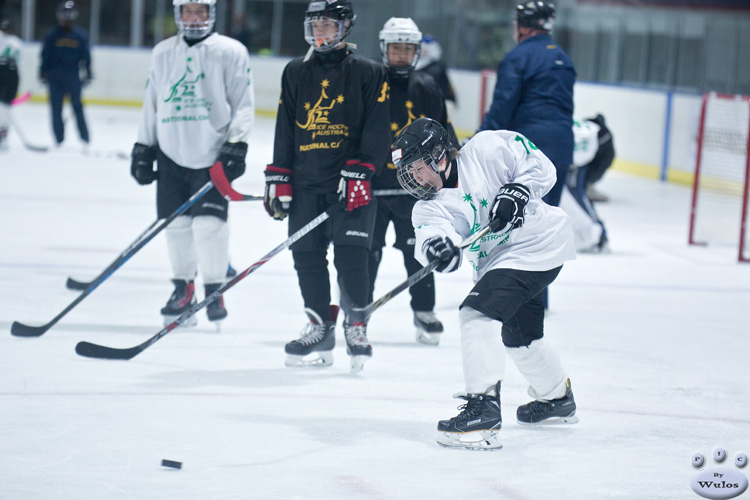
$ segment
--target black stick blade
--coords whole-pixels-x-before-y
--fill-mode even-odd
[[[72,290],[81,291],[85,290],[91,286],[93,282],[81,282],[69,277],[66,283],[66,288]]]
[[[22,337],[38,337],[42,335],[49,329],[51,325],[49,324],[38,326],[34,326],[26,325],[16,321],[14,321],[11,326],[11,334],[15,336]]]
[[[84,341],[80,341],[76,346],[76,353],[84,357],[102,359],[129,360],[138,354],[143,350],[140,346],[122,349],[108,347],[95,344]]]

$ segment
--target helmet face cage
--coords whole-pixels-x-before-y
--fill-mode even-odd
[[[190,39],[198,39],[203,37],[211,32],[214,26],[216,17],[216,0],[173,0],[175,21],[178,28],[185,38]],[[198,4],[207,6],[208,12],[208,20],[198,23],[186,22],[182,20],[182,7],[189,4]]]
[[[553,3],[539,0],[532,0],[523,4],[519,4],[516,9],[516,21],[518,26],[541,30],[549,31],[552,29],[556,15],[555,5]]]
[[[311,1],[305,14],[304,29],[304,35],[306,42],[319,52],[328,52],[334,50],[348,35],[356,19],[350,1],[328,0]],[[323,20],[332,20],[336,25],[336,32],[330,37],[326,38],[316,37],[313,24]]]
[[[73,1],[69,0],[59,5],[57,12],[57,18],[59,22],[71,22],[77,20],[79,16],[79,13]]]
[[[417,198],[424,200],[433,200],[442,187],[444,179],[439,169],[439,163],[446,157],[451,147],[450,139],[446,131],[439,123],[427,118],[421,118],[412,123],[401,133],[392,146],[392,160],[397,169],[397,178],[402,188]]]
[[[407,73],[416,67],[420,57],[422,38],[422,34],[412,19],[408,18],[391,18],[385,24],[379,34],[380,46],[384,64],[392,69],[398,69],[399,67],[391,65],[387,54],[389,44],[394,43],[398,43],[411,44],[415,45],[415,54],[409,65],[403,67],[403,72]]]

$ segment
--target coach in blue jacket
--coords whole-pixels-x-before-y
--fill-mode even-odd
[[[572,130],[573,102],[573,90],[576,74],[573,64],[569,57],[554,41],[550,35],[555,16],[555,5],[544,1],[529,1],[516,7],[515,37],[518,44],[499,64],[492,105],[483,120],[480,130],[493,130],[504,129],[520,132],[536,145],[555,165],[557,173],[557,183],[544,199],[549,205],[558,206],[569,168],[573,160],[574,139]]]
[[[58,145],[64,141],[64,125],[62,117],[62,108],[65,95],[69,95],[75,115],[80,137],[85,143],[89,143],[89,134],[84,115],[81,100],[81,87],[91,80],[91,60],[87,32],[74,24],[78,16],[78,11],[73,1],[66,1],[57,8],[57,17],[60,24],[46,35],[43,44],[40,78],[48,84],[54,134]],[[81,69],[84,75],[81,80]]]

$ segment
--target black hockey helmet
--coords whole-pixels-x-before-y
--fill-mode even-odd
[[[305,40],[318,51],[325,52],[333,49],[343,41],[350,32],[351,28],[355,23],[356,19],[352,5],[349,0],[314,0],[309,3],[305,15]],[[311,22],[320,18],[327,18],[336,21],[338,28],[338,32],[336,36],[329,40],[321,40],[315,37],[313,31]]]
[[[444,158],[448,157],[453,146],[449,134],[441,124],[429,118],[419,118],[406,127],[398,136],[392,145],[392,160],[397,169],[397,178],[401,186],[412,195],[420,199],[429,200],[434,198],[445,182],[444,171],[439,170],[439,164]],[[437,177],[443,182],[438,185],[436,181]]]
[[[75,4],[72,0],[68,0],[60,4],[57,9],[56,13],[58,21],[62,22],[67,21],[74,21],[78,19],[79,13],[77,8]]]
[[[554,3],[540,0],[532,0],[516,6],[516,21],[518,26],[547,31],[551,31],[556,15],[556,9]]]

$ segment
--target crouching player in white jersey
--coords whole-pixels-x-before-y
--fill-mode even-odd
[[[19,80],[18,67],[18,62],[21,45],[20,39],[10,32],[10,22],[6,19],[0,17],[0,152],[4,151],[8,149],[8,144],[7,140],[10,124],[10,117],[12,101],[15,97],[18,89]]]
[[[438,422],[438,443],[445,446],[475,449],[501,448],[498,436],[502,424],[500,394],[507,352],[529,384],[529,393],[535,400],[517,408],[517,420],[523,424],[577,421],[570,381],[556,353],[544,340],[542,290],[556,278],[564,262],[576,258],[573,237],[568,218],[561,209],[547,205],[541,199],[556,182],[555,166],[522,134],[505,130],[479,132],[458,152],[453,148],[447,131],[434,120],[422,118],[415,121],[401,133],[392,146],[392,157],[401,186],[420,200],[414,207],[412,218],[417,240],[415,248],[417,259],[425,265],[438,260],[438,272],[453,272],[460,266],[463,257],[456,244],[489,224],[492,231],[467,250],[467,257],[474,270],[475,286],[459,307],[465,393],[457,396],[467,401],[458,416]]]
[[[174,0],[175,19],[181,33],[159,43],[153,50],[138,140],[132,151],[131,173],[138,183],[145,185],[157,180],[157,212],[159,219],[168,217],[210,180],[208,170],[217,160],[222,162],[228,178],[232,180],[244,173],[248,136],[254,120],[254,97],[247,50],[240,42],[213,32],[216,0]],[[196,303],[194,280],[199,266],[207,297],[222,285],[228,266],[228,202],[215,190],[211,190],[166,228],[169,255],[173,271],[174,292],[161,312],[167,325]],[[207,307],[208,320],[219,321],[228,316],[221,297]],[[152,168],[156,159],[157,169]]]

